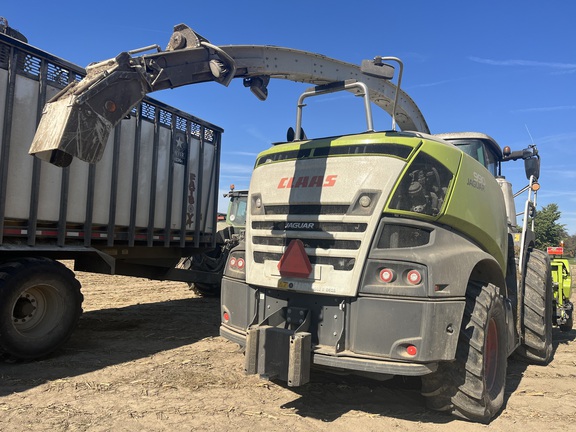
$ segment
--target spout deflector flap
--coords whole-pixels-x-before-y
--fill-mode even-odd
[[[45,105],[42,117],[30,148],[29,153],[59,166],[68,166],[74,156],[89,163],[95,163],[101,159],[109,136],[114,127],[129,114],[133,107],[143,100],[147,91],[147,85],[138,72],[130,70],[129,59],[124,55],[120,55],[115,60],[102,62],[103,66],[112,66],[104,71],[96,65],[89,68],[87,77],[80,82],[74,82],[64,89]]]
[[[102,156],[113,124],[87,107],[75,105],[73,101],[76,97],[72,95],[67,98],[58,100],[45,106],[42,118],[29,151],[41,159],[62,167],[68,166],[71,162],[73,156],[90,163],[98,162]]]

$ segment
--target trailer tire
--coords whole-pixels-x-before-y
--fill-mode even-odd
[[[522,319],[522,324],[524,336],[522,344],[518,348],[516,352],[520,358],[533,364],[545,365],[550,362],[552,355],[553,298],[552,279],[548,255],[542,251],[534,249],[527,254],[524,283],[524,299]]]
[[[466,304],[455,361],[440,363],[437,372],[422,377],[422,393],[429,408],[440,411],[447,411],[459,417],[476,422],[487,423],[499,412],[503,405],[507,365],[507,335],[504,303],[497,287],[491,284],[486,285],[480,282],[471,281],[468,286],[466,297]]]
[[[83,297],[80,290],[81,286],[72,271],[59,262],[44,258],[24,258],[0,264],[0,352],[14,359],[35,359],[44,357],[64,344],[69,338],[76,327],[81,314]]]

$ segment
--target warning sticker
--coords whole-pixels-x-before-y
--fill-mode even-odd
[[[283,289],[285,289],[292,288],[293,284],[289,282],[283,280],[279,280],[278,283],[277,287]]]

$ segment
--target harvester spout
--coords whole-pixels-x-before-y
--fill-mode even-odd
[[[82,160],[92,163],[100,160],[113,127],[130,112],[133,107],[141,101],[149,90],[148,85],[138,69],[132,68],[130,64],[131,57],[125,52],[115,58],[92,65],[87,68],[87,75],[82,81],[71,83],[47,103],[30,149],[31,153],[58,166],[68,166],[74,156]]]
[[[197,83],[215,81],[226,86],[235,78],[242,78],[245,84],[260,100],[265,100],[268,93],[267,85],[271,77],[319,85],[352,80],[362,82],[367,86],[369,100],[391,114],[401,129],[430,133],[421,111],[409,96],[390,82],[394,68],[373,60],[361,67],[313,53],[280,47],[247,45],[215,46],[183,24],[176,26],[166,50],[140,56],[132,56],[141,50],[123,53],[113,59],[91,65],[87,69],[87,76],[82,81],[73,83],[64,89],[47,104],[29,153],[60,166],[70,165],[73,156],[94,164],[101,158],[112,129],[150,92]]]

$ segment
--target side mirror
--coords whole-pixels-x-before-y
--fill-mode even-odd
[[[537,179],[539,178],[540,170],[540,159],[538,156],[534,156],[524,160],[525,170],[526,176],[528,180],[533,176]]]

